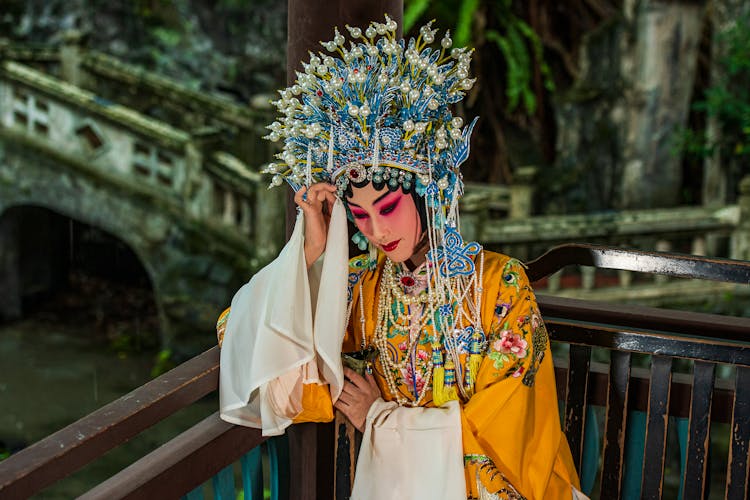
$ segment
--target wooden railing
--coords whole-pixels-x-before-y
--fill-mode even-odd
[[[593,485],[592,474],[598,474],[598,491],[587,491],[594,498],[620,498],[638,488],[645,498],[659,498],[663,491],[668,417],[683,419],[685,450],[681,478],[684,498],[702,498],[709,485],[706,465],[719,459],[727,463],[725,498],[746,499],[750,445],[750,319],[695,313],[680,313],[645,307],[605,305],[563,298],[539,296],[539,303],[554,343],[570,345],[568,359],[556,360],[559,400],[563,402],[564,428],[583,478]],[[218,388],[218,348],[214,348],[43,440],[0,462],[0,498],[26,498],[69,474],[172,413]],[[85,494],[87,498],[172,498],[188,495],[217,473],[227,476],[227,467],[266,440],[258,430],[228,425],[213,415]],[[534,281],[564,266],[578,264],[703,279],[728,281],[742,285],[750,284],[750,263],[746,262],[624,250],[574,244],[556,249],[529,264],[528,274]],[[288,499],[333,498],[333,435],[331,425],[302,424],[288,430],[289,452]],[[711,423],[729,423],[729,455],[725,458],[709,453],[708,436],[713,433]],[[593,408],[603,408],[605,415],[602,444],[585,438],[588,429],[596,429],[591,417]],[[636,448],[638,472],[623,465],[633,451],[625,436],[646,433],[642,444]],[[692,374],[672,373],[673,359],[688,359],[693,365]],[[732,366],[736,373],[734,380],[716,380],[715,373],[718,365]],[[650,370],[630,365],[634,354],[651,355]],[[599,348],[608,351],[608,363],[598,363],[591,353]]]

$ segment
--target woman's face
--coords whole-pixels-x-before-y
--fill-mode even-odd
[[[403,262],[411,257],[420,239],[422,231],[420,217],[413,198],[410,194],[406,194],[400,189],[391,192],[386,188],[377,191],[371,183],[359,188],[352,186],[352,196],[347,199],[348,206],[353,216],[357,227],[371,243],[379,248],[394,262]]]

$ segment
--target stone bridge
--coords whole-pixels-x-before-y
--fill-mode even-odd
[[[126,245],[137,256],[151,283],[161,325],[162,345],[192,350],[214,343],[206,335],[220,310],[228,305],[232,292],[277,251],[283,232],[283,210],[283,193],[266,190],[266,183],[247,165],[260,163],[271,154],[258,138],[266,116],[226,100],[207,96],[160,77],[153,76],[97,53],[83,53],[74,46],[56,52],[0,46],[3,56],[0,71],[0,318],[20,317],[22,300],[35,277],[23,276],[20,261],[26,257],[21,240],[31,234],[43,254],[58,251],[49,227],[28,227],[23,207],[40,207],[103,230]]]

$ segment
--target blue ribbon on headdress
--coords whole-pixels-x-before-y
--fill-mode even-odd
[[[440,274],[444,277],[469,276],[475,272],[475,267],[473,259],[471,257],[478,254],[482,247],[476,242],[472,242],[464,243],[463,238],[455,227],[447,226],[445,234],[445,245],[429,251],[427,257],[431,261],[437,260],[440,262],[439,269]]]

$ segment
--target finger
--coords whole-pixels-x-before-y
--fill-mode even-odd
[[[367,387],[368,383],[363,377],[353,370],[345,367],[344,372],[346,378],[359,389],[361,390]]]
[[[348,396],[356,396],[360,391],[355,385],[350,383],[346,383],[342,389],[342,394],[346,394]]]
[[[316,189],[324,190],[333,193],[335,193],[337,190],[336,186],[330,183],[325,182],[315,183]]]
[[[326,201],[328,204],[329,210],[332,208],[335,203],[337,199],[337,198],[336,194],[326,191],[324,192]]]
[[[344,398],[340,397],[339,398],[334,404],[334,408],[335,407],[343,411],[345,407],[346,408],[348,412],[348,408],[350,408],[350,405]]]
[[[365,376],[366,379],[371,388],[375,389],[378,393],[379,395],[380,390],[378,385],[373,374],[368,372]]]
[[[318,190],[314,193],[314,197],[316,201],[322,204],[326,203],[327,202],[327,198],[330,193],[326,191],[322,190]]]
[[[325,192],[336,193],[336,187],[331,184],[323,182],[311,184],[310,189],[311,193],[316,193]]]
[[[309,208],[308,200],[305,196],[308,192],[307,187],[303,186],[295,193],[294,198],[295,203],[303,209]]]

